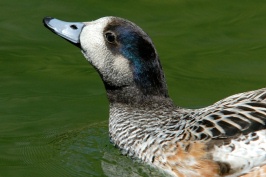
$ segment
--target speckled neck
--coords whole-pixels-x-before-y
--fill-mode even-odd
[[[114,87],[106,86],[107,96],[110,103],[111,104],[116,104],[116,103],[128,105],[136,107],[148,106],[160,104],[158,105],[165,105],[169,107],[175,107],[174,103],[168,95],[168,93],[166,92],[162,94],[159,92],[155,94],[153,93],[149,94],[145,93],[143,93],[141,89],[134,85],[130,86],[118,87]]]

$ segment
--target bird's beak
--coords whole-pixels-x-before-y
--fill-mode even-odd
[[[75,45],[79,47],[80,47],[80,41],[79,37],[82,30],[85,25],[84,23],[76,22],[67,22],[63,21],[50,17],[45,17],[43,20],[43,22],[45,26],[46,27],[53,32],[58,35]]]

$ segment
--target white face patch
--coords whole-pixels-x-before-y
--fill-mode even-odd
[[[82,52],[87,60],[95,67],[102,76],[104,81],[113,85],[118,86],[127,84],[133,81],[133,74],[130,68],[129,64],[129,60],[125,58],[120,54],[113,54],[106,45],[105,38],[104,30],[107,25],[111,22],[114,17],[104,17],[95,21],[83,23],[86,25],[83,29],[80,35],[80,40],[81,46],[83,50]]]
[[[129,68],[128,69],[129,65],[129,60],[120,55],[121,56],[117,56],[114,60],[113,66],[115,70],[121,73],[127,73]]]
[[[80,41],[82,48],[83,49],[85,53],[85,57],[97,68],[102,68],[104,65],[104,59],[111,53],[107,48],[105,44],[105,41],[103,33],[104,27],[108,24],[109,20],[110,19],[106,17],[95,21],[89,22],[88,22],[83,23],[86,25],[83,29],[80,35]]]

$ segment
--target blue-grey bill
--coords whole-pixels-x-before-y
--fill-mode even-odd
[[[45,17],[43,20],[44,25],[49,29],[58,35],[62,37],[75,44],[79,44],[80,42],[79,38],[82,30],[85,25],[83,23],[77,22],[67,22],[63,21],[50,17]]]

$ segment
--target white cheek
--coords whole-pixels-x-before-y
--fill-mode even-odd
[[[120,55],[115,55],[107,48],[103,32],[106,26],[110,19],[106,18],[104,18],[91,22],[85,23],[86,26],[83,29],[80,35],[80,40],[81,46],[83,50],[83,53],[87,60],[100,72],[102,76],[105,81],[113,84],[118,85],[124,84],[129,82],[129,80],[133,80],[133,75],[130,69],[130,65],[127,59]]]
[[[115,69],[118,73],[119,74],[124,75],[124,77],[128,77],[133,78],[133,76],[129,66],[130,66],[129,60],[124,58],[123,56],[119,56],[115,58],[113,65],[114,71]]]
[[[108,50],[105,45],[103,37],[101,33],[99,33],[103,30],[96,27],[98,26],[96,25],[92,27],[89,25],[83,29],[83,30],[80,36],[80,40],[83,51],[84,50],[86,58],[94,65],[97,67],[102,68],[104,64],[104,60],[108,54]]]

